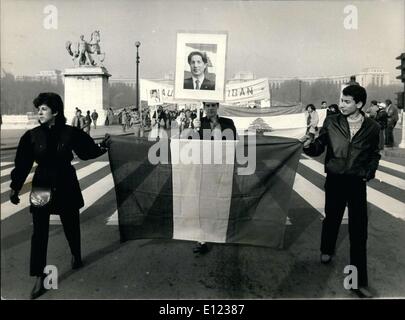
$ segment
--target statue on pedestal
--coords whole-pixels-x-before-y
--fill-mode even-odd
[[[101,53],[99,44],[100,40],[100,31],[94,31],[91,35],[91,39],[88,43],[84,38],[84,34],[80,36],[80,39],[77,43],[76,50],[73,50],[72,46],[72,42],[68,41],[66,43],[66,48],[69,54],[71,55],[76,67],[91,66],[96,66],[103,67],[102,63],[105,57],[105,53]]]

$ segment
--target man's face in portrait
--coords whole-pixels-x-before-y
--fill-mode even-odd
[[[195,54],[195,55],[192,56],[190,60],[190,70],[193,76],[198,77],[199,77],[204,74],[205,70],[207,66],[207,63],[205,63],[200,55]]]

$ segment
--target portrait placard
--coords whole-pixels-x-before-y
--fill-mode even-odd
[[[220,102],[224,101],[225,87],[225,72],[226,60],[227,38],[227,33],[177,33],[176,71],[175,78],[175,99],[181,99],[207,101],[216,101]]]

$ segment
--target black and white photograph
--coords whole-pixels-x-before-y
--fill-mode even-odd
[[[43,0],[0,0],[1,10],[1,115],[1,300],[120,300],[152,301],[145,318],[201,318],[223,314],[254,320],[252,302],[266,313],[276,301],[372,300],[404,300],[405,294],[405,123],[404,119],[405,53],[405,1],[251,1]]]

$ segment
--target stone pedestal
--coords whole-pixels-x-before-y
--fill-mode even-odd
[[[103,126],[106,118],[106,111],[109,106],[109,91],[108,78],[111,76],[104,67],[79,67],[75,68],[65,69],[64,75],[65,83],[64,81],[65,92],[64,96],[65,114],[67,120],[67,124],[71,125],[73,117],[75,116],[76,107],[82,110],[82,116],[86,115],[87,109],[92,113],[95,109],[99,115],[97,122],[97,126]]]

